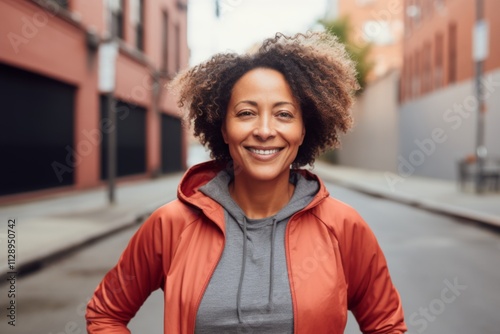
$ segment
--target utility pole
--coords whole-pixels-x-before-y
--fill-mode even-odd
[[[107,94],[108,104],[108,119],[110,132],[107,134],[108,146],[107,164],[108,188],[108,200],[110,204],[115,204],[116,200],[116,182],[117,160],[117,128],[116,115],[114,94],[115,93],[111,92]]]
[[[112,38],[99,46],[99,88],[100,92],[105,94],[107,99],[107,109],[108,113],[107,118],[107,124],[106,128],[110,130],[103,134],[106,135],[107,145],[108,150],[107,155],[108,200],[110,204],[114,204],[116,199],[115,198],[117,159],[117,130],[115,104],[114,94],[115,84],[115,77],[116,59],[118,51],[118,43]]]
[[[473,58],[475,62],[475,83],[477,103],[477,121],[476,144],[476,153],[475,151],[477,165],[476,186],[476,193],[482,192],[483,179],[482,175],[487,154],[487,150],[484,141],[485,114],[486,110],[484,100],[482,82],[483,64],[488,55],[488,27],[487,23],[484,19],[484,0],[476,0],[476,19],[473,36]]]

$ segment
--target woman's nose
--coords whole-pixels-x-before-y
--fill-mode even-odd
[[[265,141],[266,140],[271,137],[273,137],[276,135],[276,131],[274,128],[272,117],[268,116],[262,116],[258,118],[253,134],[260,139]]]

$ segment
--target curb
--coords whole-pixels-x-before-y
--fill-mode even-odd
[[[22,259],[17,260],[16,265],[16,277],[20,277],[24,275],[40,269],[46,265],[70,253],[80,249],[94,242],[114,234],[120,231],[133,226],[139,224],[152,214],[155,209],[166,202],[160,201],[155,205],[150,205],[143,209],[133,214],[129,214],[105,224],[103,228],[95,231],[89,232],[64,243],[60,243],[53,247],[30,255]],[[0,285],[4,283],[9,275],[9,271],[7,266],[0,267]]]
[[[500,228],[500,216],[478,212],[474,210],[466,209],[462,207],[419,198],[410,195],[382,190],[377,187],[371,187],[366,185],[362,185],[329,175],[330,174],[320,170],[316,170],[314,171],[324,179],[341,186],[363,193],[373,196],[385,198],[393,201],[446,215],[465,219],[477,222],[495,228]]]

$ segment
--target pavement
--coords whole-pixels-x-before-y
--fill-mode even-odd
[[[40,267],[54,259],[76,249],[127,227],[140,223],[157,208],[175,198],[178,183],[182,176],[182,172],[158,178],[122,183],[117,186],[115,205],[108,204],[106,187],[83,191],[74,191],[45,198],[12,205],[0,205],[1,228],[0,233],[0,245],[7,241],[7,223],[9,219],[15,219],[16,254],[14,271],[21,273]],[[330,165],[318,160],[313,171],[324,180],[362,192],[441,213],[474,221],[498,228],[500,224],[500,193],[487,192],[482,194],[475,194],[472,189],[461,191],[455,182],[413,176],[405,177],[385,172]],[[4,277],[13,269],[8,267],[6,246],[1,246],[0,258],[0,277]]]

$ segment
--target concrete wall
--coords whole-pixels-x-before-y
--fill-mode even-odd
[[[336,151],[340,164],[355,167],[395,172],[397,167],[396,162],[398,151],[398,99],[397,95],[399,78],[399,72],[394,70],[370,84],[356,102],[353,108],[353,115],[355,122],[353,130],[341,138],[342,147]]]
[[[476,113],[476,100],[474,96],[474,81],[468,80],[447,87],[402,105],[400,110],[399,121],[399,132],[400,146],[398,160],[398,173],[402,176],[418,175],[446,179],[455,179],[457,174],[456,160],[475,152],[477,120]],[[485,74],[485,98],[486,110],[485,143],[490,156],[500,156],[500,69]]]

